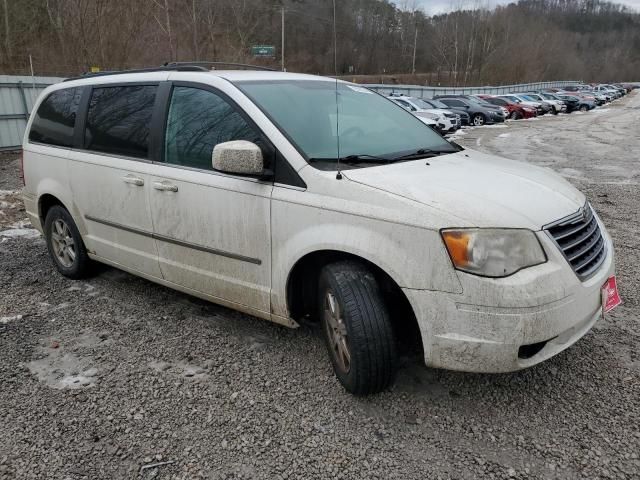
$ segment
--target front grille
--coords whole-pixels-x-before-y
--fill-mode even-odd
[[[603,262],[606,256],[605,241],[595,215],[591,206],[587,203],[580,211],[547,227],[546,229],[580,279],[585,280],[597,270]]]

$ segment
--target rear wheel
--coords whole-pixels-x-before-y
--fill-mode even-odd
[[[373,394],[382,391],[391,385],[395,377],[397,359],[396,344],[388,310],[375,277],[365,266],[353,261],[342,261],[325,266],[320,273],[318,297],[318,309],[322,322],[324,338],[335,374],[346,390],[357,395]]]
[[[89,275],[93,266],[82,239],[73,219],[67,210],[58,205],[54,205],[47,213],[45,221],[45,237],[49,253],[56,267],[61,274],[72,279],[78,279],[83,278]]]
[[[485,124],[485,118],[483,114],[477,113],[479,114],[475,114],[472,118],[472,122],[474,126],[481,126]]]

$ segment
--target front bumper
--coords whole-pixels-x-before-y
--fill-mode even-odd
[[[601,316],[601,287],[614,272],[614,256],[611,240],[601,224],[607,248],[607,257],[596,274],[583,283],[579,280],[558,249],[545,232],[537,232],[549,259],[545,264],[525,269],[509,277],[498,279],[485,278],[458,272],[463,290],[462,294],[406,289],[405,292],[416,313],[422,334],[426,364],[433,367],[464,371],[493,373],[515,371],[540,363],[569,347],[587,333]]]

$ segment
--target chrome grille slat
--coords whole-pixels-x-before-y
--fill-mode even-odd
[[[597,257],[604,247],[604,243],[601,238],[600,238],[598,242],[600,245],[597,249],[595,253],[593,253],[576,266],[575,267],[575,271],[579,271],[592,262],[595,257]]]
[[[590,251],[594,246],[596,246],[599,241],[602,240],[601,236],[591,234],[589,238],[593,237],[593,239],[588,242],[585,246],[581,247],[579,251],[566,258],[571,262],[579,258]],[[566,248],[565,251],[566,253]]]
[[[595,272],[603,262],[606,256],[606,247],[604,238],[596,217],[588,202],[580,211],[545,228],[547,232],[554,241],[561,252],[576,274],[581,280],[585,280]]]
[[[577,233],[589,225],[591,218],[592,220],[592,215],[584,221],[580,222],[579,226],[567,232],[558,233],[554,238],[558,241],[568,237],[576,233]],[[576,222],[572,222],[571,225],[572,225]]]
[[[596,259],[596,260],[592,266],[580,273],[584,277],[588,277],[594,273],[601,265],[604,260],[605,256],[606,257],[604,249],[604,245],[603,244],[603,249],[600,251],[602,252],[600,257]]]
[[[598,228],[597,222],[593,219],[589,225],[587,231],[584,235],[579,238],[575,240],[570,244],[562,247],[563,251],[567,252],[566,251],[579,245],[587,238],[591,237]]]

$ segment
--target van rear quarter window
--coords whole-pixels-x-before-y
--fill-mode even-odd
[[[89,150],[127,156],[144,158],[148,156],[150,132],[150,127],[157,86],[139,85],[129,86],[99,87],[93,89],[88,111],[84,140],[84,147]]]
[[[69,88],[52,92],[40,105],[33,120],[29,136],[30,141],[42,143],[56,146],[71,147],[73,143],[73,136],[76,117],[81,96],[82,88]]]

